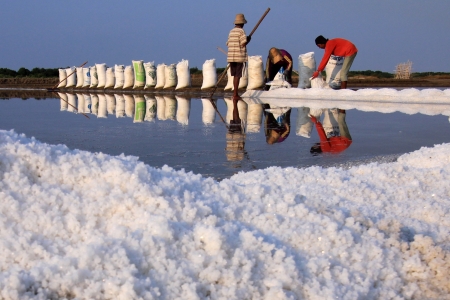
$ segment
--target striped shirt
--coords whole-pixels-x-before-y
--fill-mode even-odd
[[[230,31],[227,43],[228,49],[227,62],[247,62],[247,51],[246,47],[247,37],[244,30],[238,27],[235,27]]]

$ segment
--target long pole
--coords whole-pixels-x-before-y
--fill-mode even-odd
[[[73,72],[68,75],[62,80],[55,85],[52,89],[53,90],[62,82],[72,75],[77,71],[75,69]],[[79,68],[82,67],[87,64],[88,61],[84,62],[80,67],[79,65]]]

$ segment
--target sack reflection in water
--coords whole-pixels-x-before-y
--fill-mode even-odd
[[[100,118],[107,118],[107,103],[105,94],[99,94],[98,97],[99,100],[97,117]]]
[[[176,116],[176,120],[181,124],[186,125],[188,125],[189,121],[190,108],[191,100],[184,97],[178,96],[176,96],[177,106]]]
[[[263,108],[262,104],[248,104],[247,126],[247,132],[252,133],[256,133],[260,132],[260,130],[262,122]]]
[[[77,104],[76,103],[76,96],[73,94],[67,94],[68,103],[71,105],[69,105],[67,110],[70,112],[76,112],[76,110],[75,108]]]
[[[123,95],[121,94],[115,94],[116,106],[116,118],[124,117],[125,115],[125,99]]]
[[[155,96],[157,103],[157,116],[158,120],[166,120],[165,111],[165,100],[163,96]]]
[[[99,99],[97,94],[91,94],[92,105],[91,106],[92,114],[97,115],[98,111],[99,103]]]
[[[239,118],[245,123],[247,120],[248,105],[246,102],[242,101],[238,101],[237,105],[239,114]],[[226,122],[229,123],[233,118],[233,110],[234,110],[232,98],[230,97],[224,97],[224,100],[227,106]]]
[[[85,106],[84,99],[83,95],[79,93],[76,94],[77,100],[77,109],[79,113],[83,113],[85,112],[84,110]]]
[[[208,125],[212,124],[215,122],[215,118],[216,114],[213,104],[212,104],[210,99],[205,98],[204,100],[203,98],[201,99],[202,103],[202,120],[203,124]],[[215,100],[213,100],[216,105],[217,101]]]
[[[68,102],[67,104],[68,98],[66,93],[58,93],[59,97],[61,98],[60,101],[60,110],[63,111],[67,111],[68,109]]]
[[[166,119],[173,120],[175,120],[176,116],[177,104],[177,102],[174,96],[164,96],[165,104],[165,115]]]
[[[133,123],[143,122],[146,109],[145,104],[146,106],[146,103],[143,95],[134,95],[135,108],[134,119]]]
[[[84,113],[91,113],[91,108],[92,104],[91,97],[89,94],[83,94],[84,102],[85,106],[84,111]]]
[[[134,104],[134,99],[132,95],[128,95],[126,94],[124,95],[125,101],[125,113],[127,117],[133,117],[134,109],[135,111]]]
[[[155,98],[153,96],[145,95],[146,105],[146,110],[144,118],[145,121],[150,121],[150,122],[155,120],[156,113],[157,109],[157,102]]]
[[[115,98],[114,95],[110,94],[106,94],[107,104],[107,110],[108,114],[112,114],[111,115],[115,114],[116,104]]]

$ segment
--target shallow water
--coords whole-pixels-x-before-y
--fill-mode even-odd
[[[353,141],[349,148],[340,153],[312,155],[309,150],[319,139],[316,129],[312,128],[310,139],[296,135],[300,108],[292,108],[290,112],[289,134],[284,141],[271,145],[266,142],[265,123],[270,114],[264,114],[262,105],[240,102],[241,119],[246,120],[246,132],[242,134],[230,134],[218,115],[213,110],[209,103],[200,99],[166,95],[157,96],[101,95],[85,97],[81,94],[61,94],[62,97],[87,114],[88,119],[57,98],[40,99],[30,98],[25,100],[16,98],[0,100],[0,129],[11,129],[51,144],[64,144],[71,148],[117,155],[121,154],[138,156],[140,160],[154,167],[170,166],[176,169],[183,169],[218,179],[226,178],[238,172],[277,166],[285,167],[292,166],[301,168],[313,165],[328,166],[347,166],[374,161],[392,161],[399,155],[427,146],[450,142],[450,125],[448,116],[415,114],[410,115],[399,112],[387,113],[361,111],[355,108],[346,110],[346,122]],[[219,113],[228,121],[231,117],[230,100],[221,98],[216,100]],[[149,103],[155,104],[153,113],[148,113]]]

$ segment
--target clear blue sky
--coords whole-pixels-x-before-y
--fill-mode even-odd
[[[18,70],[21,66],[30,69],[35,67],[54,68],[79,65],[88,60],[90,65],[98,63],[131,65],[131,60],[152,61],[169,64],[188,59],[190,66],[201,68],[205,60],[215,58],[217,67],[224,67],[226,63],[225,55],[217,50],[217,46],[227,49],[225,43],[236,13],[244,13],[248,22],[244,28],[248,35],[266,9],[270,7],[271,11],[255,33],[248,47],[249,55],[262,55],[265,60],[269,48],[273,46],[285,49],[291,53],[295,61],[294,69],[297,69],[298,54],[314,51],[318,64],[324,52],[316,47],[314,42],[315,36],[322,35],[328,38],[341,37],[351,40],[360,49],[351,70],[378,70],[392,72],[397,64],[409,60],[413,62],[413,71],[419,72],[432,71],[450,72],[450,61],[448,54],[450,47],[449,31],[450,27],[450,0],[386,0],[302,1],[230,0],[226,1],[206,0],[126,1],[122,0],[94,1],[52,1],[22,0],[18,1],[2,0],[0,14],[0,67]]]

